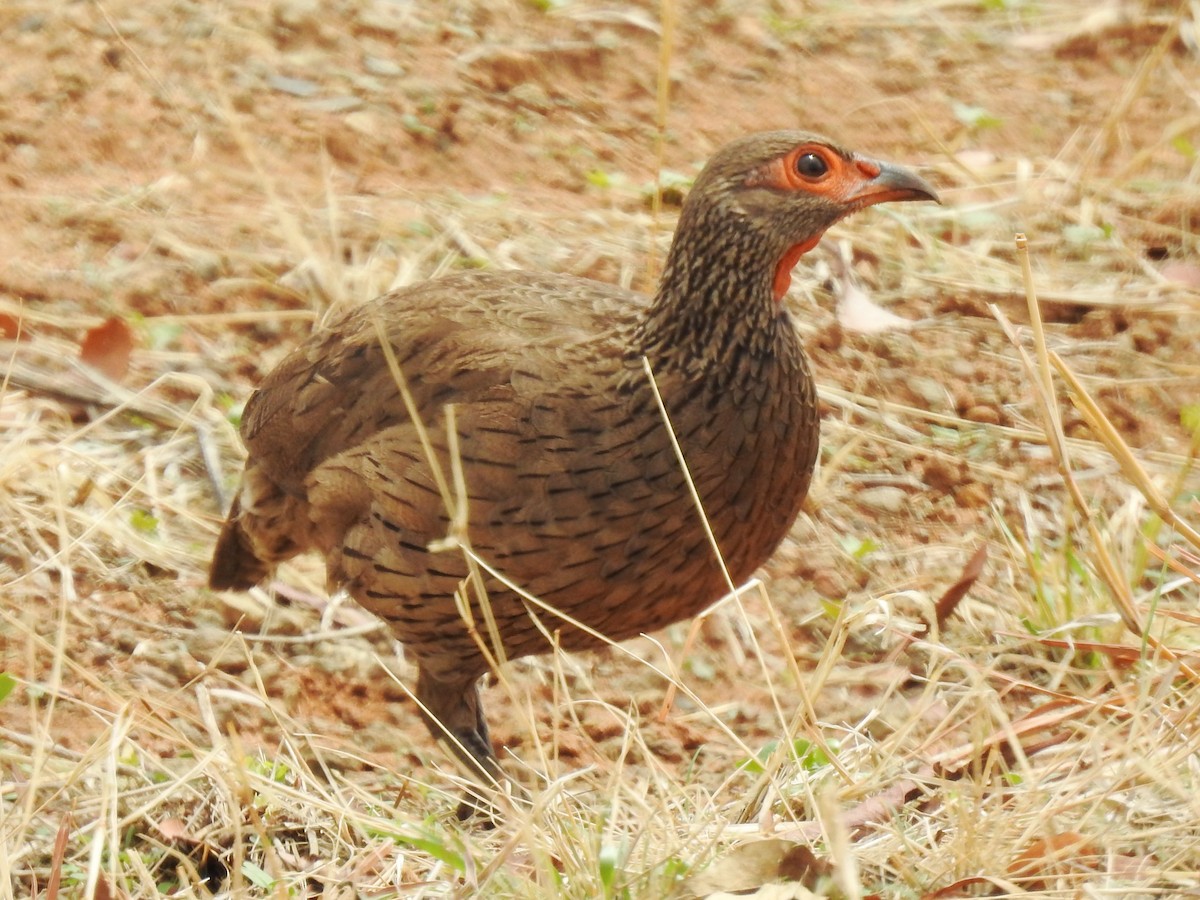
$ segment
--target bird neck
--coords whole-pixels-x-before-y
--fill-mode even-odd
[[[770,358],[792,331],[787,315],[774,296],[775,269],[784,251],[767,237],[736,222],[732,228],[727,216],[716,217],[703,208],[685,207],[654,300],[640,328],[637,344],[656,371],[677,368],[689,374],[741,367],[749,360]]]

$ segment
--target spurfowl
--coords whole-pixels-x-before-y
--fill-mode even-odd
[[[329,580],[389,623],[419,665],[416,691],[431,731],[480,773],[496,771],[479,692],[479,680],[490,664],[479,646],[501,644],[508,658],[548,651],[552,632],[568,650],[598,645],[597,633],[617,641],[692,616],[729,590],[688,487],[646,370],[647,361],[732,583],[743,582],[775,550],[799,512],[817,456],[819,431],[814,386],[802,347],[782,302],[794,264],[835,221],[881,201],[937,200],[934,189],[910,171],[850,152],[825,138],[797,131],[749,135],[722,148],[699,175],[683,207],[660,285],[652,298],[587,279],[522,271],[478,271],[425,282],[381,296],[308,339],[271,372],[246,405],[241,431],[249,452],[240,490],[214,551],[209,582],[216,589],[248,589],[286,558],[313,548],[325,555]],[[430,551],[451,527],[445,499],[427,452],[447,474],[456,455],[465,480],[467,537],[476,556],[545,605],[531,603],[490,575],[485,580],[494,629],[471,591],[470,628],[455,597],[468,573],[462,552]],[[402,382],[428,437],[428,449],[402,396]],[[457,447],[448,448],[447,407],[452,405]]]

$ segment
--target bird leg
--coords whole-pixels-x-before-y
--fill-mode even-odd
[[[480,694],[481,685],[478,677],[461,680],[441,680],[422,666],[419,670],[415,694],[421,705],[422,717],[434,738],[448,745],[455,756],[467,769],[473,778],[484,788],[495,788],[503,774],[492,748]],[[459,819],[465,819],[480,811],[489,816],[493,813],[487,798],[478,792],[469,791],[458,809]]]

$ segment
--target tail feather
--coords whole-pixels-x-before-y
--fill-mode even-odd
[[[268,575],[271,566],[256,556],[251,540],[242,527],[240,504],[236,498],[217,540],[210,565],[208,582],[211,589],[218,590],[246,590],[257,584]]]

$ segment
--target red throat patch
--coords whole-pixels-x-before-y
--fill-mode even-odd
[[[773,291],[775,302],[780,303],[790,286],[792,271],[802,255],[814,248],[820,241],[822,235],[818,235],[790,248],[782,257],[776,267],[773,285]]]

